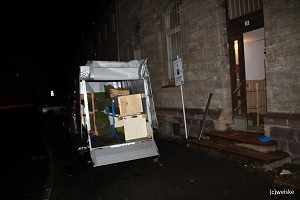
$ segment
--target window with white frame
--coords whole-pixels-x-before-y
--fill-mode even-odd
[[[182,55],[181,35],[180,32],[180,8],[181,2],[177,1],[170,4],[165,14],[166,37],[167,43],[167,47],[168,63],[167,61],[169,78],[172,82],[174,80],[173,63],[173,62],[177,57],[177,56],[181,57]]]

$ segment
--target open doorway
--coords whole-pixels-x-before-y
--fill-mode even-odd
[[[264,32],[264,28],[260,28],[255,30],[244,33],[243,34],[245,65],[246,87],[247,109],[247,131],[255,131],[259,132],[263,131],[263,118],[266,113],[266,95],[265,72],[265,66],[264,61],[265,57],[264,53],[265,47]]]
[[[241,1],[229,0],[226,1],[228,18],[227,24],[229,51],[229,53],[232,100],[233,122],[233,129],[237,131],[248,131],[263,132],[263,117],[266,113],[266,96],[264,54],[265,45],[264,36],[264,25],[263,4],[263,0],[255,0]]]
[[[232,101],[234,124],[234,129],[240,131],[248,131],[263,132],[263,118],[266,113],[266,96],[265,75],[264,52],[265,47],[264,32],[264,28],[257,29],[237,34],[229,37],[230,60],[231,70]]]

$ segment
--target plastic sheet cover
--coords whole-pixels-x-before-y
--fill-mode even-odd
[[[143,59],[141,60],[134,60],[129,62],[107,61],[88,61],[86,65],[80,67],[80,79],[83,80],[99,80],[104,81],[115,80],[113,81],[120,80],[133,80],[142,79],[142,78],[139,72],[140,71],[142,67],[146,67],[147,65],[147,60]]]

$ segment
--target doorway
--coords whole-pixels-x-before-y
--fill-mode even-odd
[[[247,110],[247,131],[256,131],[263,132],[263,119],[266,113],[266,88],[265,73],[266,75],[265,66],[265,56],[264,52],[265,48],[264,28],[260,28],[249,32],[243,33],[244,50],[245,60],[246,82]]]
[[[266,97],[264,51],[265,47],[264,32],[264,27],[238,34],[229,37],[229,42],[231,74],[232,100],[232,104],[234,124],[234,130],[243,131],[263,132],[263,118],[266,113]]]

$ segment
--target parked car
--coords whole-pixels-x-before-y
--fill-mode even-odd
[[[39,106],[39,111],[42,115],[46,116],[61,115],[65,115],[66,113],[66,107],[64,103],[62,101],[54,99],[49,99],[51,100],[48,100],[44,103]]]

